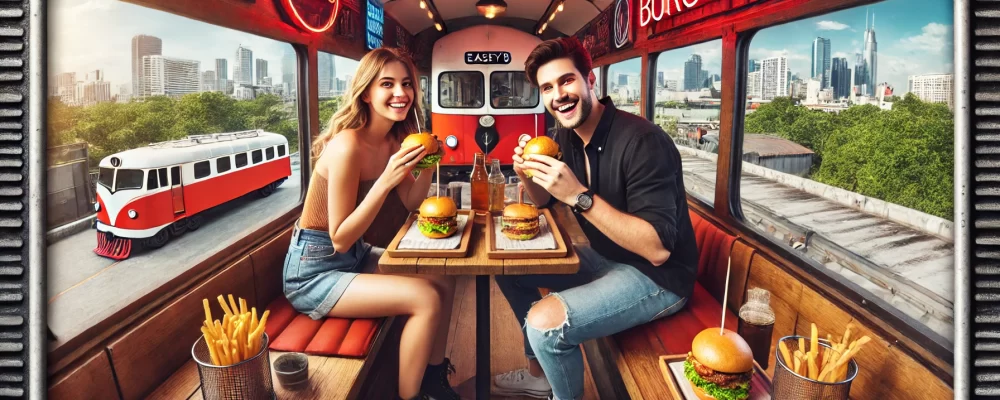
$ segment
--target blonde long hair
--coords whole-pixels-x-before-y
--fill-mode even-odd
[[[414,91],[414,97],[411,101],[411,107],[417,111],[409,113],[404,121],[394,123],[389,133],[400,142],[406,135],[418,132],[417,115],[422,115],[422,94],[415,66],[411,58],[397,49],[381,47],[368,52],[360,61],[356,73],[351,82],[349,90],[343,95],[342,104],[338,110],[331,118],[326,131],[320,133],[313,144],[311,149],[313,162],[321,155],[327,144],[337,134],[346,129],[360,129],[367,125],[371,118],[369,105],[363,101],[363,96],[379,76],[382,70],[387,64],[397,61],[402,62],[409,74],[410,81]]]

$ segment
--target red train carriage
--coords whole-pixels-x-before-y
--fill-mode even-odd
[[[442,174],[452,175],[457,172],[468,172],[477,152],[485,153],[488,157],[500,159],[502,165],[509,166],[519,134],[545,135],[545,109],[540,100],[538,89],[530,84],[524,71],[524,63],[528,55],[542,41],[538,37],[509,27],[492,25],[481,25],[464,29],[447,35],[437,40],[432,53],[431,126],[435,135],[445,143],[445,154],[441,162]]]
[[[264,196],[270,195],[291,173],[287,138],[278,134],[255,130],[250,131],[190,136],[185,139],[159,143],[114,154],[101,160],[97,186],[96,221],[98,244],[94,251],[99,255],[119,260],[129,257],[134,241],[150,248],[160,248],[172,237],[200,227],[202,219],[201,212],[255,191]]]

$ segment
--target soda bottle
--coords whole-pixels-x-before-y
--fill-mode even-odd
[[[473,169],[470,176],[471,196],[471,208],[478,214],[483,214],[488,212],[489,208],[488,175],[485,164],[485,153],[475,153]]]
[[[775,314],[769,304],[770,293],[766,290],[761,288],[753,288],[748,291],[748,301],[739,309],[738,333],[747,343],[751,349],[753,357],[762,368],[768,368],[768,362],[771,351],[771,340],[775,318]]]
[[[488,176],[489,188],[489,210],[492,212],[502,212],[504,207],[506,180],[501,170],[499,159],[492,159],[492,164],[490,172]]]

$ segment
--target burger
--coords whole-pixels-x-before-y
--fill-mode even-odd
[[[535,154],[548,156],[559,159],[561,155],[559,145],[552,139],[546,136],[539,136],[529,140],[524,147],[522,157],[526,160],[530,160],[530,156]],[[532,176],[530,169],[525,171],[527,177],[531,178]]]
[[[753,372],[753,358],[751,349],[744,339],[734,332],[726,329],[722,335],[718,328],[709,328],[700,332],[693,340],[692,347],[684,364],[685,376],[691,383],[697,396],[703,400],[715,399],[722,400],[743,400],[749,398],[750,382]]]
[[[418,145],[422,145],[427,151],[426,155],[416,163],[415,169],[422,169],[431,167],[438,163],[442,157],[440,146],[436,137],[432,134],[428,132],[421,132],[419,133],[411,134],[406,137],[401,144],[401,148],[407,148]]]
[[[420,232],[427,237],[436,239],[448,237],[455,233],[457,229],[457,208],[453,200],[449,197],[429,197],[423,201],[419,209],[419,215],[417,221],[417,225]]]
[[[501,218],[502,224],[502,233],[509,238],[515,240],[528,240],[534,238],[539,232],[539,214],[537,209],[534,205],[521,203],[514,203],[505,207]]]

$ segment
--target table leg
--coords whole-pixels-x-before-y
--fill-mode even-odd
[[[491,390],[490,341],[490,324],[491,320],[490,297],[490,275],[481,275],[476,277],[476,394],[476,398],[480,400],[489,399]]]

